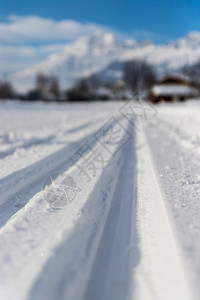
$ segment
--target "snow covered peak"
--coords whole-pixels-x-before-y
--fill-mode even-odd
[[[85,38],[82,39],[87,43],[88,47],[104,47],[109,48],[114,47],[112,48],[118,47],[127,48],[134,47],[137,43],[136,41],[132,39],[122,40],[122,41],[116,36],[111,32],[107,31],[97,31],[92,35],[88,36]]]
[[[108,34],[107,32],[104,36],[104,39],[107,44],[114,43],[112,42],[116,40],[115,39],[114,35],[108,32]]]
[[[135,40],[131,39],[127,39],[124,41],[124,45],[127,45],[125,46],[130,47],[135,46],[136,42]]]
[[[42,62],[34,66],[20,72],[14,74],[13,78],[13,82],[17,90],[24,91],[34,87],[35,78],[38,73],[42,72],[48,75],[51,74],[57,75],[59,79],[62,89],[66,89],[72,86],[78,80],[85,77],[108,70],[109,77],[118,78],[122,71],[124,62],[134,59],[142,59],[154,65],[157,69],[159,73],[169,72],[178,70],[188,63],[193,64],[200,60],[200,32],[192,32],[187,36],[176,41],[165,45],[156,45],[149,41],[139,43],[131,39],[121,39],[111,32],[104,30],[98,30],[91,35],[83,37],[72,43],[64,46],[62,51],[48,57]],[[113,63],[119,62],[119,70],[113,69]],[[108,68],[111,64],[111,70]]]
[[[97,31],[91,35],[87,36],[81,39],[87,43],[88,47],[92,47],[107,46],[113,45],[117,43],[117,40],[115,36],[111,32],[103,31]]]
[[[47,74],[53,74],[57,75],[60,81],[62,88],[67,88],[74,84],[74,82],[82,77],[86,77],[98,72],[99,72],[105,68],[111,63],[117,60],[123,60],[122,57],[130,57],[129,53],[137,46],[137,43],[133,40],[127,44],[127,41],[121,41],[112,33],[108,31],[101,31],[99,30],[91,35],[83,37],[72,43],[64,46],[62,52],[49,56],[46,60],[41,63],[13,75],[13,79],[17,89],[24,90],[33,86],[34,80],[37,74],[40,72]]]
[[[186,37],[179,39],[175,42],[175,45],[178,47],[200,47],[200,32],[194,31],[192,32],[190,32]]]
[[[196,31],[192,31],[194,32],[190,32],[186,38],[187,41],[192,43],[196,43],[200,44],[200,32]]]
[[[95,36],[92,37],[95,38],[99,41],[100,40],[105,44],[109,45],[115,43],[116,41],[116,37],[111,32],[107,32],[103,33],[102,32],[98,32]]]

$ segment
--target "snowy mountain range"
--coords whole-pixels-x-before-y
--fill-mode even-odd
[[[99,31],[92,35],[84,37],[71,44],[64,45],[62,52],[50,56],[42,62],[25,70],[15,73],[12,78],[15,88],[20,91],[25,91],[33,87],[36,75],[40,72],[49,75],[54,75],[58,76],[62,89],[66,89],[72,86],[78,80],[83,77],[87,77],[94,74],[99,73],[108,78],[120,78],[122,74],[123,63],[132,59],[144,59],[148,62],[154,65],[159,73],[178,70],[184,66],[194,64],[200,61],[200,32],[193,32],[185,37],[164,45],[156,45],[149,41],[145,42],[137,42],[133,39],[123,40],[119,40],[113,33],[105,31]]]

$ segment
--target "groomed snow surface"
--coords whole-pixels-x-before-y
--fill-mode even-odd
[[[195,300],[200,299],[200,170],[200,104],[197,100],[183,103],[163,104],[154,107],[141,101],[74,104],[68,104],[0,102],[0,300],[7,300],[160,300]]]

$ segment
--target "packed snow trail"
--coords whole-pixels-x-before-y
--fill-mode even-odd
[[[124,115],[124,103],[62,104],[22,103],[6,102],[0,104],[0,188],[1,192],[0,203],[0,300],[40,299],[95,300],[129,299],[146,300],[199,300],[199,260],[200,242],[199,199],[200,109],[198,102],[157,106],[157,117],[147,116],[148,110],[135,114],[135,120],[126,118],[130,113]],[[87,164],[87,170],[80,167]]]
[[[170,218],[166,209],[161,186],[160,186],[157,174],[152,163],[152,157],[144,134],[140,131],[138,138],[138,144],[143,146],[139,147],[138,160],[138,234],[140,238],[140,244],[139,248],[141,257],[140,262],[136,270],[136,289],[134,293],[136,295],[135,299],[163,300],[172,299],[195,299],[189,284],[189,277],[186,271],[185,258],[175,238]]]
[[[137,246],[136,221],[135,209],[136,205],[136,186],[135,169],[136,165],[134,145],[132,140],[130,146],[124,150],[122,164],[117,182],[110,209],[104,228],[95,258],[93,266],[84,296],[84,299],[123,299],[128,299],[130,296],[130,283],[132,272],[139,259]],[[131,250],[134,244],[134,251]]]

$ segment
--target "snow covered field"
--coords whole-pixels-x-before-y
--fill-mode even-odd
[[[200,181],[200,105],[198,101],[160,105],[155,108],[143,103],[127,102],[116,102],[84,104],[57,104],[5,102],[0,102],[0,300],[7,300],[63,300],[124,300],[128,299],[141,300],[182,300],[199,299],[200,291],[199,283],[200,277],[200,193],[199,189]]]

